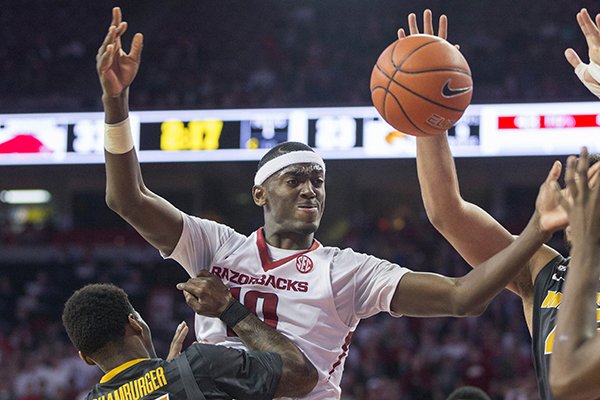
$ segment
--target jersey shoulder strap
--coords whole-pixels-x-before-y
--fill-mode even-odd
[[[188,399],[193,400],[197,399],[200,400],[206,400],[199,387],[194,376],[190,365],[185,353],[184,353],[177,357],[173,360],[181,377],[184,388]]]

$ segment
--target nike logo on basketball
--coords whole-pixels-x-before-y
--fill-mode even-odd
[[[450,80],[447,80],[442,89],[442,95],[447,98],[455,97],[470,91],[471,87],[460,88],[456,89],[450,88]]]

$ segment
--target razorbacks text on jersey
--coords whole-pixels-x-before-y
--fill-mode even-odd
[[[390,304],[397,285],[401,278],[408,270],[390,262],[349,250],[323,246],[316,239],[310,248],[274,261],[270,257],[268,248],[261,229],[247,237],[224,225],[184,214],[184,227],[182,235],[173,253],[169,257],[179,262],[192,277],[202,270],[208,270],[220,277],[242,304],[264,321],[294,341],[319,371],[319,383],[306,399],[336,399],[341,396],[340,381],[352,334],[361,319],[383,311],[390,312]],[[243,343],[218,319],[196,316],[195,330],[198,341],[234,347],[244,347]]]

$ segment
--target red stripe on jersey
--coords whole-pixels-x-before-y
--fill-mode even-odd
[[[301,255],[305,254],[318,248],[320,244],[317,240],[313,240],[312,246],[308,249],[298,253],[276,261],[272,261],[269,255],[267,245],[264,236],[263,228],[261,226],[257,233],[257,245],[262,265],[264,271],[268,271],[286,263],[296,258]]]
[[[347,335],[344,340],[344,344],[342,346],[342,353],[339,355],[337,360],[333,365],[330,371],[329,372],[329,378],[333,374],[335,370],[341,363],[344,357],[347,355],[349,347],[353,333],[351,330]]]

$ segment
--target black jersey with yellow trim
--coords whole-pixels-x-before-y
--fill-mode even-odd
[[[540,395],[543,400],[553,400],[549,384],[549,374],[550,358],[554,341],[558,308],[561,301],[563,289],[568,268],[569,260],[559,255],[553,259],[540,270],[535,280],[534,287],[534,298],[532,339],[534,363]]]
[[[278,354],[266,352],[251,352],[219,346],[200,344],[193,344],[181,355],[187,357],[199,387],[206,399],[249,399],[253,400],[272,399],[281,376],[282,360]],[[87,400],[137,400],[141,399],[182,400],[187,398],[181,377],[175,363],[159,359],[136,359],[128,362],[108,372],[86,397]]]

